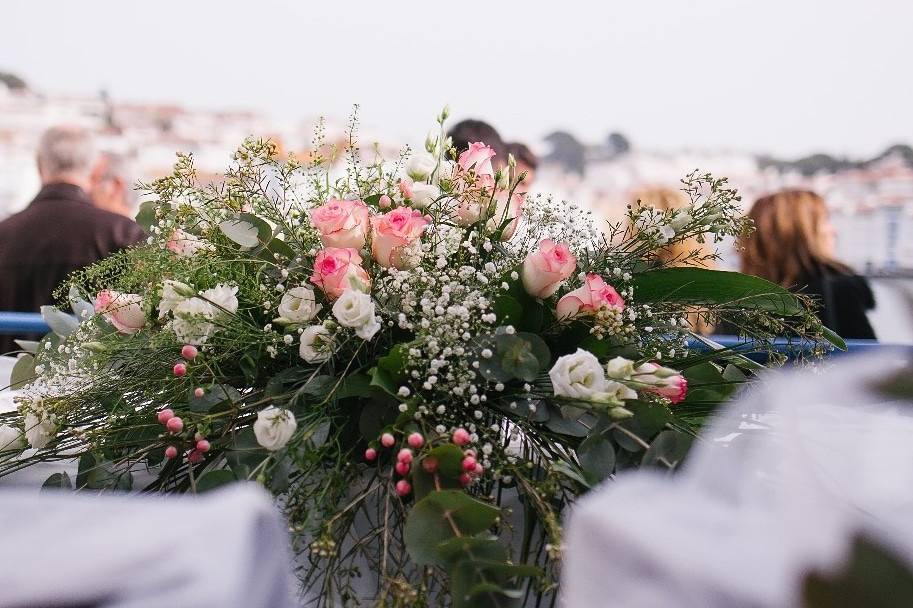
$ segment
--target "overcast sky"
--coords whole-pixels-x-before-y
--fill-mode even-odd
[[[793,156],[818,150],[866,156],[900,140],[913,143],[913,0],[627,0],[523,2],[288,0],[157,0],[138,2],[119,0],[4,0],[0,8],[0,68],[18,73],[39,90],[56,93],[91,93],[105,87],[116,99],[172,101],[206,108],[251,108],[282,117],[345,116],[352,103],[361,103],[364,123],[400,137],[421,138],[441,105],[449,102],[456,118],[472,116],[488,119],[510,138],[535,139],[554,129],[566,128],[587,142],[601,140],[611,129],[626,133],[636,146],[673,150],[685,146],[771,152]]]

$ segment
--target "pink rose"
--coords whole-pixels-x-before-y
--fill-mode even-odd
[[[399,181],[399,189],[405,199],[411,199],[414,195],[412,185],[413,187],[413,183],[410,179],[404,178]]]
[[[97,294],[95,302],[95,312],[102,315],[105,319],[121,333],[131,335],[136,333],[146,324],[146,316],[142,306],[143,301],[141,295],[123,293],[112,290],[103,290]]]
[[[471,169],[484,187],[492,188],[494,181],[493,179],[494,171],[491,160],[496,154],[492,148],[481,142],[474,142],[469,144],[469,148],[461,153],[458,159],[458,163],[461,169],[468,172]]]
[[[369,209],[361,200],[337,200],[333,199],[321,206],[309,211],[312,224],[321,233],[321,240],[325,247],[363,249],[369,226]]]
[[[319,287],[329,299],[337,299],[346,289],[355,288],[366,291],[370,285],[369,275],[361,265],[362,259],[357,250],[353,248],[344,248],[328,247],[319,251],[315,259],[313,273],[309,280]]]
[[[674,369],[661,366],[655,363],[647,362],[637,367],[632,377],[634,381],[648,385],[641,389],[669,399],[672,404],[676,404],[685,399],[688,387],[686,378]]]
[[[496,230],[509,219],[511,220],[504,228],[500,237],[501,241],[507,241],[511,239],[518,226],[525,197],[521,194],[515,193],[511,199],[509,205],[504,205],[507,198],[507,193],[502,193],[498,196],[496,209],[494,215],[488,220],[488,229],[492,231]]]
[[[412,247],[419,245],[419,239],[430,220],[417,210],[405,207],[400,207],[387,213],[372,218],[372,247],[374,258],[381,266],[402,268],[409,267],[412,260],[408,259]]]
[[[576,267],[576,259],[565,242],[557,243],[550,239],[542,239],[537,250],[529,254],[524,261],[521,271],[521,279],[524,287],[531,296],[544,299],[549,297],[555,293],[563,282],[572,275]]]
[[[622,311],[624,307],[624,301],[614,288],[603,280],[598,274],[587,274],[583,286],[563,296],[558,302],[556,308],[556,314],[559,319],[567,319],[580,315],[593,314],[602,307],[615,307]]]
[[[182,257],[192,257],[200,252],[214,249],[211,245],[198,237],[181,229],[175,229],[172,233],[165,245],[168,250]]]

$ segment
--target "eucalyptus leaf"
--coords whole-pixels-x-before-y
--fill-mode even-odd
[[[642,466],[660,466],[670,469],[676,468],[686,455],[693,441],[693,437],[689,434],[674,430],[664,430],[652,442],[649,449],[645,452],[642,462]]]
[[[41,314],[44,320],[54,333],[63,338],[68,336],[78,327],[79,323],[75,317],[65,313],[53,306],[45,305],[40,307]]]
[[[615,466],[615,452],[611,442],[604,437],[602,433],[597,432],[587,437],[577,449],[577,455],[584,472],[593,478],[593,482],[597,483],[607,478],[613,473]]]
[[[484,531],[491,527],[498,519],[500,512],[498,508],[475,499],[461,490],[443,490],[429,493],[426,497],[416,502],[408,514],[404,531],[404,536],[407,552],[418,565],[442,564],[445,560],[439,549],[440,544],[457,536],[456,528],[460,535],[473,535]]]
[[[252,249],[260,243],[258,234],[259,234],[257,226],[250,222],[239,219],[229,219],[223,221],[219,224],[219,228],[224,235],[232,241],[246,249]]]
[[[39,342],[35,341],[26,340],[18,339],[14,339],[15,344],[22,350],[29,354],[36,354],[39,346]]]
[[[196,481],[196,489],[198,493],[206,492],[234,482],[238,479],[230,469],[218,469],[208,471],[199,477]]]
[[[35,379],[35,357],[30,354],[22,354],[16,361],[11,371],[10,378],[10,389],[18,389]]]
[[[51,489],[72,489],[73,487],[72,481],[67,472],[59,472],[51,475],[45,480],[41,487],[42,490]]]

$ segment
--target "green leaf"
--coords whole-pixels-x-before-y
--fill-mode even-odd
[[[439,550],[439,544],[458,536],[453,526],[459,531],[459,535],[464,536],[477,534],[490,528],[498,519],[500,512],[498,508],[474,499],[461,490],[443,490],[429,493],[426,497],[418,501],[411,509],[406,521],[404,535],[407,552],[418,565],[440,564],[445,560]]]
[[[250,221],[240,218],[226,219],[219,224],[220,231],[230,240],[248,250],[252,249],[260,244],[260,228],[257,224],[263,220],[255,221]],[[267,223],[267,231],[271,232]]]
[[[256,380],[259,371],[257,362],[253,355],[249,352],[245,352],[239,359],[239,365],[245,378],[250,384],[254,384]]]
[[[226,460],[237,479],[247,479],[252,471],[260,465],[265,459],[269,457],[270,453],[258,444],[252,428],[246,427],[235,434],[231,447],[226,450]]]
[[[14,341],[19,348],[27,353],[32,354],[32,355],[36,354],[39,346],[39,342],[35,341],[26,340],[18,339],[14,339]]]
[[[151,227],[157,222],[156,211],[158,205],[157,201],[148,200],[140,204],[135,220],[143,229],[147,234],[151,234]]]
[[[69,475],[65,472],[58,472],[60,473],[55,473],[48,477],[42,485],[41,490],[51,489],[72,489],[73,487],[72,481]]]
[[[465,536],[453,538],[440,544],[437,550],[446,562],[452,563],[465,558],[480,559],[498,562],[506,562],[509,557],[507,546],[492,535],[485,535],[481,536]]]
[[[681,370],[688,383],[688,391],[684,403],[709,402],[722,402],[729,398],[738,386],[731,380],[725,378],[716,365],[710,362],[704,362]],[[737,381],[745,381],[743,377]],[[730,372],[731,377],[734,372]]]
[[[676,468],[686,455],[694,439],[692,435],[674,430],[663,430],[654,440],[644,455],[641,466],[659,466],[671,469]]]
[[[606,439],[601,432],[597,432],[587,437],[580,445],[577,450],[578,459],[585,473],[592,478],[591,486],[605,479],[613,473],[615,466],[615,452],[611,442]]]
[[[67,337],[78,327],[79,323],[77,319],[73,316],[65,313],[53,306],[44,305],[40,307],[41,314],[44,320],[55,334],[63,338]]]
[[[35,358],[30,354],[22,354],[16,361],[11,371],[10,378],[10,389],[18,389],[35,379]]]
[[[678,303],[702,306],[712,306],[732,303],[744,308],[760,310],[777,315],[790,316],[801,315],[806,311],[798,299],[785,288],[766,280],[741,273],[690,267],[654,269],[634,276],[633,283],[635,297],[639,303],[674,301]]]
[[[454,608],[506,608],[516,606],[523,593],[518,587],[516,579],[523,577],[532,577],[540,575],[540,571],[532,566],[511,564],[500,561],[471,558],[457,562],[450,570],[451,593]]]
[[[502,325],[518,325],[522,320],[524,311],[523,307],[517,299],[509,295],[501,294],[493,301],[493,311],[497,316],[497,321]]]
[[[196,489],[198,493],[210,491],[224,485],[238,481],[235,475],[231,470],[225,469],[209,470],[201,476],[196,482]]]
[[[617,428],[613,430],[613,439],[623,448],[631,452],[641,451],[645,448],[635,437],[647,444],[663,429],[665,425],[673,419],[672,414],[666,406],[657,403],[642,401],[627,401],[625,407],[634,413],[634,417],[617,424],[627,432]]]
[[[192,412],[205,413],[210,411],[217,405],[224,403],[236,403],[241,400],[241,393],[236,389],[228,385],[221,384],[218,384],[208,387],[203,397],[198,398],[194,396],[191,390],[188,400],[189,408]]]
[[[392,378],[390,373],[379,367],[373,367],[367,372],[371,378],[370,385],[376,387],[388,394],[394,397],[398,397],[398,386]]]
[[[377,360],[377,366],[388,373],[393,381],[397,382],[405,379],[406,367],[406,358],[409,348],[407,344],[400,343],[393,346],[388,353]]]
[[[847,345],[844,339],[832,330],[826,327],[822,326],[822,334],[825,339],[836,348],[843,351],[847,351]]]

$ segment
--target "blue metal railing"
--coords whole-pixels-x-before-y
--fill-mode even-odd
[[[23,334],[45,334],[51,330],[40,314],[36,313],[10,312],[0,312],[0,335]]]

